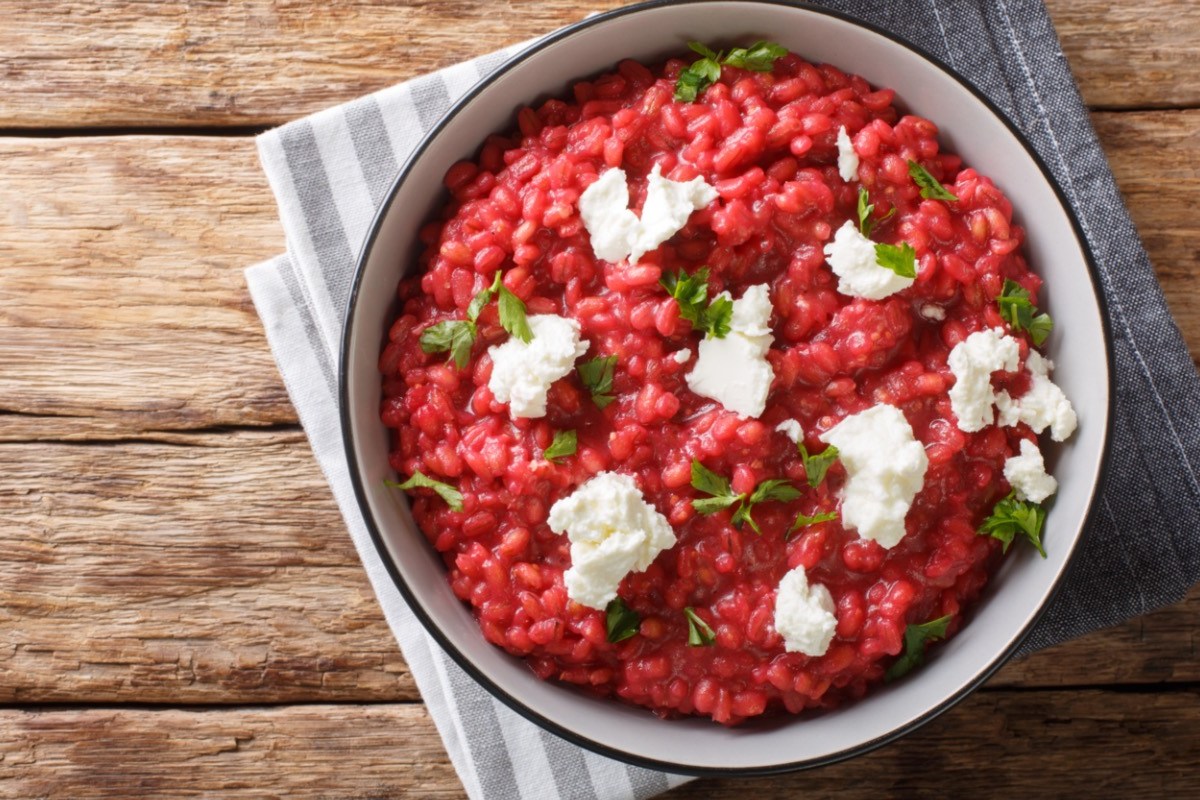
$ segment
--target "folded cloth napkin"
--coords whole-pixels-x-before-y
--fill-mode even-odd
[[[1111,464],[1083,542],[1059,596],[1023,647],[1024,654],[1181,599],[1200,573],[1200,490],[1194,465],[1200,462],[1200,382],[1113,180],[1047,14],[1040,0],[939,0],[917,3],[829,1],[816,3],[885,28],[942,59],[986,93],[1029,138],[1065,190],[1097,258],[1115,340],[1116,420]],[[687,780],[630,766],[586,752],[530,724],[490,697],[431,641],[397,592],[369,539],[351,487],[341,445],[336,398],[336,364],[340,328],[357,254],[375,212],[406,156],[459,95],[518,50],[511,47],[316,114],[263,134],[258,141],[260,157],[279,206],[288,253],[246,270],[250,291],[294,405],[335,496],[369,578],[469,797],[643,799]]]

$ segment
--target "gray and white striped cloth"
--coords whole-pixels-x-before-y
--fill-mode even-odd
[[[1117,415],[1111,467],[1082,547],[1057,600],[1025,645],[1026,653],[1180,599],[1200,574],[1200,490],[1194,466],[1200,458],[1200,382],[1109,171],[1041,0],[935,0],[898,4],[885,0],[814,2],[878,25],[940,57],[987,94],[1026,134],[1066,191],[1099,262],[1116,347]],[[687,780],[626,765],[586,752],[532,725],[493,699],[438,648],[405,604],[376,553],[355,501],[342,449],[336,401],[336,362],[341,323],[357,254],[375,212],[406,156],[459,95],[518,50],[512,47],[293,122],[259,137],[259,154],[280,209],[288,253],[246,270],[250,290],[291,398],[335,496],[372,585],[468,795],[472,798],[594,798],[604,800],[650,797]]]

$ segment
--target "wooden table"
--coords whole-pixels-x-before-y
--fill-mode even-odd
[[[610,0],[526,2],[314,1],[0,0],[0,699],[0,796],[19,798],[190,796],[233,798],[459,797],[462,790],[387,629],[278,376],[244,283],[242,269],[284,248],[274,205],[257,163],[252,135],[270,126],[619,4]],[[747,781],[699,781],[675,797],[1011,796],[1028,791],[1050,796],[1194,797],[1200,789],[1200,591],[1180,604],[1010,665],[967,702],[900,743],[852,762],[798,775]],[[1118,178],[1193,354],[1200,345],[1200,5],[1188,0],[1052,0],[1050,10]]]

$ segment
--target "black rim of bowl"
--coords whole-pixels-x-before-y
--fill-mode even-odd
[[[537,713],[499,687],[452,644],[435,623],[400,574],[370,510],[364,483],[357,464],[349,407],[349,384],[347,371],[357,299],[366,265],[384,220],[409,173],[431,143],[458,113],[514,66],[570,35],[620,17],[650,9],[698,4],[697,0],[651,0],[592,16],[551,33],[509,58],[456,101],[409,155],[377,211],[357,261],[343,326],[338,378],[338,395],[341,432],[354,493],[373,543],[390,576],[410,608],[439,645],[470,676],[516,713],[566,740],[595,752],[635,766],[700,777],[773,775],[831,764],[873,751],[913,731],[957,705],[1002,667],[1018,650],[1056,597],[1095,512],[1095,495],[1108,474],[1115,401],[1115,368],[1109,312],[1096,261],[1076,212],[1053,174],[1022,132],[1009,119],[988,97],[941,59],[879,27],[839,12],[789,0],[756,0],[763,4],[793,8],[842,20],[889,39],[949,75],[981,102],[1012,134],[1031,157],[1063,208],[1085,259],[1100,312],[1108,374],[1108,411],[1096,484],[1092,487],[1081,530],[1046,600],[1012,641],[982,670],[953,695],[907,723],[875,739],[814,759],[752,767],[702,767],[655,760],[593,741]],[[698,0],[702,3],[722,0]]]

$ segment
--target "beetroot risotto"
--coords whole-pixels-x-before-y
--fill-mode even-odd
[[[517,111],[515,131],[486,138],[476,159],[453,164],[444,178],[450,201],[422,230],[420,265],[398,287],[398,309],[380,358],[383,422],[393,431],[390,457],[420,528],[445,561],[453,592],[473,610],[486,639],[526,661],[537,675],[649,708],[661,716],[700,714],[729,725],[770,712],[835,707],[919,666],[929,643],[952,636],[1014,539],[1042,551],[1043,504],[1058,486],[1044,468],[1038,433],[1062,442],[1077,425],[1071,405],[1050,377],[1053,364],[1038,352],[1053,324],[1036,306],[1041,281],[1021,255],[1023,232],[997,185],[939,149],[934,122],[896,110],[892,93],[829,65],[813,65],[767,41],[721,53],[693,42],[693,55],[650,68],[631,60],[553,100]]]

